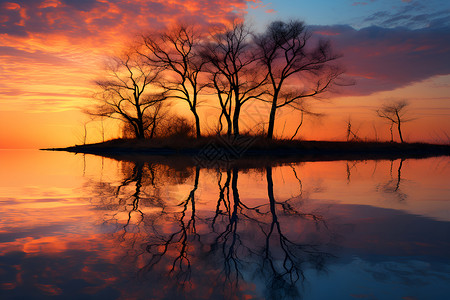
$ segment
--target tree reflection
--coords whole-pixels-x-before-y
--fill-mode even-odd
[[[296,284],[299,279],[305,280],[304,267],[304,263],[310,263],[316,270],[323,270],[327,258],[331,257],[331,254],[320,250],[320,245],[307,243],[296,241],[291,237],[287,236],[283,231],[283,227],[279,220],[276,206],[281,205],[282,213],[302,218],[312,219],[318,226],[323,225],[326,229],[326,224],[320,215],[305,213],[298,211],[286,201],[282,202],[275,201],[272,174],[272,167],[266,167],[267,187],[271,220],[268,231],[263,230],[266,237],[265,244],[262,255],[262,263],[260,266],[260,271],[266,282],[267,292],[267,299],[274,299],[280,298],[285,299],[299,299],[301,295],[298,290]],[[291,224],[284,223],[285,227]]]
[[[145,266],[141,269],[141,273],[149,272],[156,266],[172,247],[177,251],[170,268],[169,273],[171,275],[175,274],[179,283],[183,285],[190,279],[191,271],[191,262],[188,251],[188,246],[191,239],[200,239],[200,236],[197,234],[195,224],[195,193],[198,187],[200,168],[196,166],[195,171],[195,177],[193,187],[188,196],[185,200],[181,202],[178,206],[182,207],[182,211],[178,213],[176,218],[178,221],[179,229],[168,235],[160,232],[154,226],[154,234],[151,238],[151,242],[147,244],[146,251],[150,254],[150,258]],[[188,215],[190,205],[190,217]]]
[[[239,281],[242,276],[240,269],[239,249],[243,245],[238,229],[239,219],[239,215],[238,211],[242,212],[243,206],[240,200],[237,184],[238,178],[238,169],[234,168],[233,170],[227,170],[227,177],[223,189],[220,189],[218,204],[217,206],[220,207],[220,203],[223,201],[225,208],[224,218],[222,218],[220,226],[223,230],[213,231],[217,235],[210,247],[210,255],[222,257],[223,263],[223,273],[228,282],[238,285]],[[230,177],[231,173],[231,185],[233,202],[231,206],[229,198],[229,189]],[[227,198],[228,206],[223,198],[224,189],[227,189]],[[213,219],[213,226],[217,220],[218,212],[216,209],[216,214]]]
[[[262,292],[267,299],[298,299],[301,295],[301,284],[306,279],[305,270],[309,268],[323,270],[328,260],[333,256],[326,250],[333,235],[328,228],[323,215],[302,211],[303,189],[299,175],[292,165],[291,168],[300,188],[297,195],[286,199],[278,200],[274,191],[273,171],[271,165],[261,170],[244,170],[234,167],[214,172],[198,167],[177,173],[165,166],[142,163],[134,163],[123,166],[124,177],[109,200],[117,205],[100,203],[111,212],[106,222],[120,225],[114,234],[121,246],[125,248],[139,269],[138,274],[143,278],[152,279],[152,283],[169,293],[188,293],[204,285],[206,295],[233,295],[238,298],[250,292],[249,282],[265,287]],[[267,199],[260,199],[258,203],[250,202],[245,190],[243,199],[238,187],[239,175],[246,172],[255,175],[265,175]],[[202,171],[217,179],[218,198],[211,210],[197,211],[197,194]],[[176,197],[163,196],[162,190],[180,184],[189,185],[183,198],[179,192]],[[102,193],[109,189],[102,186]]]
[[[393,175],[393,168],[394,162],[392,159],[390,162],[390,177],[391,179],[386,182],[381,184],[378,186],[378,190],[386,194],[392,195],[393,197],[399,201],[403,201],[407,199],[408,195],[402,191],[401,187],[402,177],[402,170],[403,162],[406,160],[404,158],[400,159],[399,164],[397,168],[396,176]]]
[[[123,227],[125,233],[127,230],[133,217],[134,213],[138,213],[138,220],[136,225],[137,229],[144,218],[144,213],[139,209],[139,205],[141,196],[141,192],[143,171],[143,167],[144,167],[143,163],[136,163],[133,168],[132,173],[130,177],[125,179],[117,189],[116,196],[120,195],[120,189],[125,186],[131,184],[129,183],[134,183],[135,189],[133,193],[130,198],[131,200],[131,208],[128,212],[128,219]]]

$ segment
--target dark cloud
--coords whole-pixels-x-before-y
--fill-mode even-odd
[[[429,78],[433,76],[450,74],[450,26],[435,28],[427,28],[412,30],[404,28],[384,28],[374,26],[357,30],[349,26],[315,26],[312,30],[332,40],[338,52],[344,55],[340,62],[346,67],[348,74],[356,80],[357,85],[351,89],[358,94],[368,94],[379,91],[390,90]]]
[[[387,27],[391,28],[396,27],[403,27],[415,29],[419,28],[430,27],[438,19],[442,21],[440,25],[450,25],[450,10],[444,1],[438,1],[437,4],[429,3],[425,5],[419,1],[402,1],[406,4],[399,6],[393,6],[392,10],[388,11],[381,11],[374,13],[362,20],[362,24],[368,24],[383,27]]]
[[[86,33],[88,28],[85,18],[78,10],[83,10],[67,5],[62,5],[57,7],[51,6],[46,6],[44,1],[20,1],[20,4],[11,5],[11,3],[5,2],[0,4],[1,9],[0,14],[0,33],[3,33],[14,36],[27,36],[34,33],[42,33],[44,34],[66,32],[68,35]],[[89,7],[92,8],[92,4],[85,7]]]
[[[236,0],[224,1],[216,0],[208,1],[204,0],[172,1],[167,2],[140,0],[131,1],[123,0],[108,0],[104,1],[90,0],[64,0],[51,2],[40,0],[23,0],[16,3],[0,0],[0,33],[17,36],[25,36],[35,33],[41,34],[62,33],[71,36],[93,36],[110,32],[120,33],[164,26],[174,20],[193,20],[197,23],[204,24],[212,22],[222,22],[226,19],[230,20],[242,14],[247,7],[247,0]]]
[[[62,0],[62,3],[66,4],[68,6],[76,9],[82,11],[88,11],[92,9],[101,3],[96,0]]]
[[[7,9],[6,3],[0,3],[0,33],[7,33],[16,36],[26,37],[28,34],[25,28],[21,23],[22,17],[19,9]]]
[[[12,47],[4,46],[0,46],[0,57],[10,58],[15,60],[19,60],[23,62],[26,61],[27,63],[40,64],[59,65],[63,65],[72,64],[69,60],[50,54],[50,53],[37,50],[37,51],[30,52]]]

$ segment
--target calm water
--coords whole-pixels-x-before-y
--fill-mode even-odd
[[[444,157],[419,160],[312,162],[254,169],[227,169],[186,168],[155,163],[122,162],[101,157],[34,151],[2,151],[0,158],[0,299],[316,299],[447,299],[450,292],[450,158]]]

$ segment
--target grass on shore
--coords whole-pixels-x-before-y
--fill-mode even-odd
[[[260,136],[242,135],[238,137],[212,136],[199,138],[185,137],[177,137],[146,139],[116,139],[103,142],[56,149],[45,149],[49,150],[59,150],[80,153],[107,154],[122,153],[159,154],[166,155],[171,154],[196,155],[209,148],[227,152],[236,152],[242,154],[241,156],[251,156],[258,155],[277,156],[339,154],[390,154],[439,155],[450,155],[450,145],[441,145],[421,143],[404,143],[357,141],[309,141],[276,139],[270,140]]]

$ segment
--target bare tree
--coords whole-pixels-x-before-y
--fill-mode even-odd
[[[218,98],[221,111],[221,113],[219,116],[218,133],[220,134],[223,129],[223,125],[222,118],[224,117],[226,121],[227,127],[227,136],[231,136],[232,132],[232,121],[231,117],[232,113],[232,90],[231,85],[229,85],[227,80],[222,77],[220,71],[216,70],[212,72],[210,87],[213,87]]]
[[[389,121],[390,122],[391,142],[393,141],[393,133],[392,129],[394,124],[396,123],[399,136],[401,143],[405,143],[404,142],[401,129],[401,124],[407,122],[414,120],[412,119],[404,118],[407,112],[406,107],[410,104],[405,100],[401,100],[381,105],[381,108],[377,109],[376,112],[378,116]]]
[[[346,140],[349,141],[361,141],[361,138],[358,136],[359,128],[355,130],[352,127],[352,122],[350,116],[346,122],[347,127],[346,136]]]
[[[265,82],[266,78],[259,76],[262,74],[257,71],[257,56],[255,55],[253,46],[250,42],[251,33],[248,27],[243,23],[234,23],[231,27],[222,32],[217,31],[210,36],[212,41],[205,46],[202,55],[208,62],[208,71],[212,76],[213,84],[219,98],[223,114],[226,118],[229,126],[232,118],[233,135],[239,135],[239,119],[242,107],[246,103],[251,100],[258,98],[265,93],[261,89]]]
[[[98,80],[95,82],[99,90],[94,96],[96,103],[94,106],[86,110],[88,114],[101,117],[106,117],[120,120],[124,122],[126,126],[132,128],[135,137],[141,139],[146,138],[146,132],[155,120],[151,112],[154,109],[158,110],[161,102],[166,99],[166,95],[165,91],[155,92],[155,87],[160,75],[160,70],[144,63],[139,55],[137,55],[136,49],[131,49],[122,55],[111,58],[106,67],[107,74],[104,79]]]
[[[198,113],[199,95],[205,84],[201,83],[200,76],[205,63],[199,54],[198,49],[202,38],[199,32],[192,26],[182,25],[178,25],[169,30],[144,36],[143,41],[145,50],[140,53],[151,64],[160,65],[165,71],[164,80],[160,82],[168,92],[169,97],[186,102],[195,119],[196,133],[197,138],[201,136],[200,119]]]
[[[294,107],[301,105],[304,99],[322,94],[330,88],[342,74],[344,70],[330,63],[341,57],[333,53],[329,42],[319,41],[314,47],[311,33],[307,31],[303,22],[295,20],[288,22],[277,21],[270,24],[264,33],[258,35],[254,38],[260,57],[259,61],[267,73],[270,98],[266,100],[271,104],[267,136],[270,140],[273,136],[277,109],[288,105]]]

